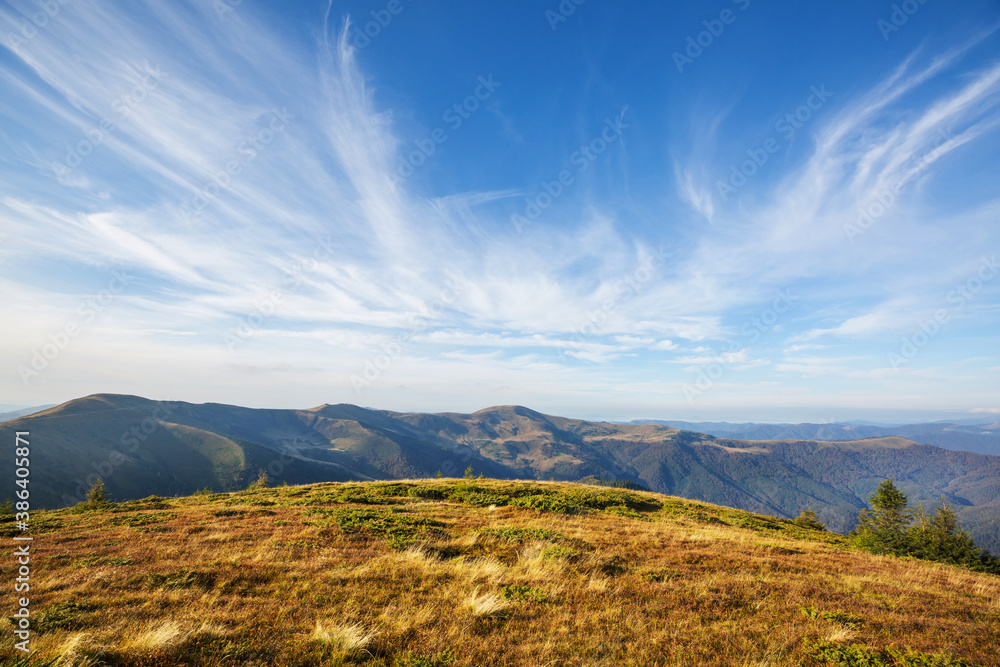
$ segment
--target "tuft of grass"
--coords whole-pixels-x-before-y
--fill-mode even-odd
[[[191,633],[183,629],[179,622],[172,620],[151,623],[125,642],[123,647],[126,651],[143,653],[162,651],[176,646],[186,641]]]
[[[823,640],[832,643],[842,643],[854,640],[857,635],[856,629],[840,625],[832,625],[823,636]]]
[[[356,654],[367,648],[378,632],[373,631],[366,631],[361,625],[355,624],[349,625],[330,622],[325,623],[317,619],[315,628],[311,636],[313,641],[328,647],[340,655],[347,656]]]
[[[484,619],[488,619],[501,618],[506,616],[509,603],[499,596],[492,593],[480,593],[477,589],[465,599],[464,604],[465,608],[470,612],[473,617]]]
[[[607,590],[609,583],[609,579],[601,574],[592,574],[588,580],[587,585],[587,591],[603,592]]]
[[[89,634],[82,632],[76,632],[69,635],[67,639],[59,645],[56,651],[61,656],[56,663],[56,667],[93,667],[94,661],[87,640]]]

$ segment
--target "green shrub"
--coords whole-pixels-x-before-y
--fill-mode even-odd
[[[844,667],[981,667],[953,655],[944,653],[929,654],[907,649],[905,652],[894,648],[874,649],[861,645],[844,645],[821,641],[816,643],[806,640],[805,647],[812,659]]]
[[[401,501],[394,498],[389,494],[385,493],[381,493],[373,487],[365,488],[350,487],[344,490],[335,498],[336,502],[346,504],[359,504],[376,505],[399,504]]]
[[[514,542],[524,542],[530,540],[543,540],[554,541],[562,539],[562,534],[555,530],[540,528],[528,528],[512,527],[508,528],[486,529],[478,531],[480,535],[497,538]]]
[[[384,540],[394,548],[404,548],[420,540],[443,534],[441,528],[444,524],[435,520],[403,514],[392,509],[346,508],[341,508],[334,511],[334,520],[344,533],[367,535]]]
[[[448,649],[433,656],[425,656],[408,653],[404,656],[398,656],[395,660],[395,667],[447,667],[454,662],[454,653],[453,649]]]
[[[811,510],[803,510],[797,518],[793,520],[793,523],[798,526],[807,529],[821,531],[826,531],[826,527],[819,519],[816,513]]]
[[[786,526],[777,518],[760,515],[745,515],[738,518],[734,524],[744,528],[763,533],[772,532],[785,532]]]
[[[822,611],[812,607],[804,607],[800,609],[803,615],[813,618],[820,618],[852,629],[856,629],[861,625],[863,621],[860,617],[840,611]]]
[[[507,495],[499,492],[487,490],[470,490],[460,489],[452,493],[448,498],[453,501],[480,507],[497,506],[506,506],[511,502],[511,498]]]
[[[414,498],[433,500],[444,500],[447,496],[443,489],[436,487],[415,486],[408,489],[407,495]]]
[[[680,577],[680,573],[670,569],[660,569],[662,570],[648,571],[639,573],[644,580],[655,583],[664,583]]]
[[[56,630],[75,630],[84,626],[90,612],[98,608],[96,604],[81,602],[61,602],[43,609],[36,615],[32,627],[40,633]],[[16,619],[10,619],[12,624],[17,624]]]
[[[221,509],[213,512],[212,511],[212,515],[216,517],[222,518],[226,517],[239,516],[244,514],[244,512],[240,510],[230,509]]]
[[[554,545],[545,549],[542,553],[542,557],[546,559],[564,559],[573,562],[578,560],[583,556],[580,552],[570,548],[559,545]]]
[[[604,510],[610,507],[617,506],[625,507],[638,511],[656,511],[664,507],[660,501],[626,491],[614,490],[593,491],[581,489],[563,493],[569,501],[588,509]]]
[[[581,507],[565,496],[565,494],[545,494],[543,495],[532,495],[515,498],[508,503],[513,506],[526,508],[544,512],[564,513],[564,514],[578,511]]]
[[[526,585],[503,585],[500,590],[502,597],[509,600],[526,601],[540,603],[548,602],[550,598],[547,593],[537,588]]]

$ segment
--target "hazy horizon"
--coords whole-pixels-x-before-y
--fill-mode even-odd
[[[592,421],[627,422],[642,420],[776,424],[869,422],[875,425],[896,425],[950,421],[966,421],[973,420],[989,423],[1000,422],[1000,415],[995,412],[968,413],[937,411],[830,410],[806,408],[791,410],[779,408],[720,411],[688,412],[681,410],[659,414],[605,413],[598,411],[587,413],[574,412],[568,405],[565,410],[558,407],[544,408],[518,401],[458,409],[447,407],[412,408],[405,405],[389,407],[349,401],[320,401],[306,405],[277,402],[254,404],[246,404],[215,400],[195,401],[180,397],[157,397],[141,396],[151,400],[176,401],[192,403],[218,403],[258,409],[310,409],[325,404],[343,402],[374,410],[386,410],[402,413],[459,413],[468,414],[500,405],[520,405],[536,411],[555,416]],[[49,405],[60,405],[80,397],[42,402],[35,405],[0,404],[0,413],[9,412]],[[94,392],[89,395],[114,392]]]

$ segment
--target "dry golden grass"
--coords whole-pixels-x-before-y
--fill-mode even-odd
[[[165,650],[183,643],[190,633],[183,630],[179,623],[175,621],[168,621],[164,622],[154,622],[138,633],[127,640],[123,647],[128,651],[139,653],[157,652]]]
[[[496,618],[502,616],[510,605],[501,597],[494,593],[480,593],[479,589],[477,589],[464,599],[464,605],[473,616],[479,618]]]
[[[383,493],[388,505],[328,500],[347,486],[331,484],[166,500],[154,509],[119,505],[106,512],[39,512],[32,564],[32,608],[37,623],[31,647],[63,666],[283,666],[435,664],[416,662],[418,655],[457,665],[814,665],[804,640],[948,652],[977,665],[1000,665],[1000,578],[921,561],[878,557],[848,549],[836,539],[811,541],[791,535],[707,522],[682,513],[643,512],[642,520],[598,511],[560,514],[510,506],[491,508],[407,495],[406,488],[444,484],[430,480],[408,483],[399,494]],[[344,531],[334,513],[344,509],[390,512],[416,522],[412,542],[396,542],[376,533]],[[855,628],[801,612],[804,607],[859,618]],[[0,639],[0,665],[15,656],[9,631]],[[736,511],[696,504],[735,524]],[[476,481],[481,491],[520,483]],[[13,572],[9,558],[1,564],[7,577]],[[572,489],[572,485],[544,484],[547,489]]]
[[[356,654],[366,648],[378,632],[369,632],[357,624],[349,625],[318,621],[311,637],[313,641],[326,645],[336,653],[342,656],[348,656]]]

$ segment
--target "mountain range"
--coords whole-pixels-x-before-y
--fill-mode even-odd
[[[834,441],[897,436],[947,449],[994,455],[1000,455],[1000,422],[965,420],[958,422],[941,422],[895,425],[878,425],[854,422],[813,424],[809,423],[791,424],[773,424],[710,422],[695,422],[660,420],[637,420],[628,423],[635,424],[647,424],[652,423],[709,434],[717,437],[753,440],[777,440],[794,439]]]
[[[657,492],[783,517],[794,517],[803,509],[813,509],[832,531],[846,532],[880,480],[892,477],[914,504],[948,501],[979,545],[1000,552],[1000,456],[948,449],[894,435],[834,440],[788,437],[765,440],[720,437],[659,423],[616,424],[549,416],[521,406],[498,406],[471,413],[400,413],[342,404],[300,410],[256,409],[211,403],[159,402],[133,396],[98,394],[0,424],[0,440],[13,443],[16,431],[29,432],[32,500],[37,507],[62,507],[79,501],[99,475],[113,500],[189,494],[199,489],[230,490],[244,488],[264,470],[272,483],[284,483],[461,476],[467,468],[490,478],[578,480],[588,478],[631,481]],[[1,457],[0,474],[13,480],[13,457]],[[807,433],[826,437],[827,432],[813,429]],[[783,434],[762,430],[757,436]]]

